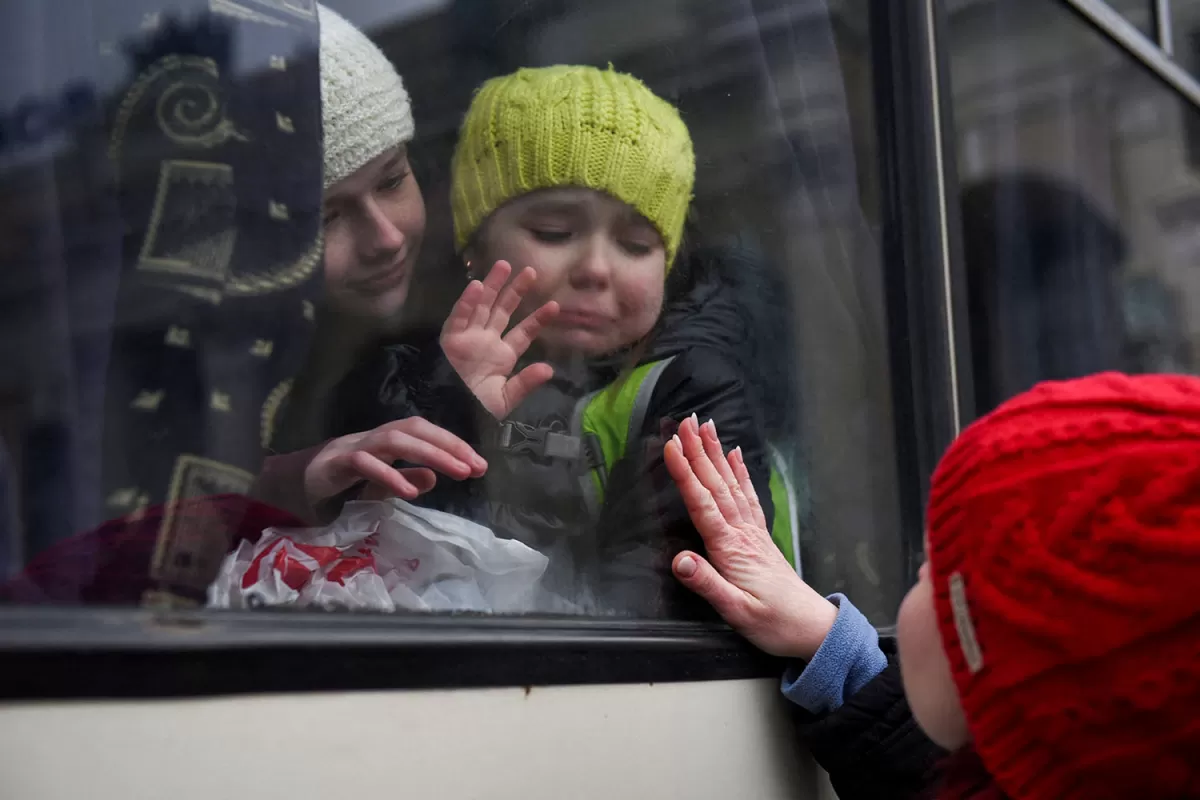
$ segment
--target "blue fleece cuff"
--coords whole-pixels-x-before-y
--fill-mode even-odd
[[[789,700],[814,714],[822,714],[834,711],[883,671],[887,665],[887,656],[880,650],[877,630],[854,606],[843,594],[833,594],[828,599],[840,609],[833,626],[811,661],[806,666],[798,662],[788,668],[782,679],[782,692]]]

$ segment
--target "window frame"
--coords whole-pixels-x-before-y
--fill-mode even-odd
[[[938,0],[904,3],[877,0],[872,5],[872,37],[876,60],[875,85],[880,164],[884,185],[882,204],[888,325],[894,347],[891,354],[898,453],[911,453],[909,469],[901,471],[900,499],[909,581],[915,582],[924,551],[925,503],[936,462],[958,433],[973,402],[963,259],[958,238],[951,234],[958,227],[957,190],[952,144],[955,140],[949,104],[947,54],[943,41],[944,10]]]
[[[1154,23],[1157,41],[1151,40],[1103,0],[1056,0],[1067,6],[1085,21],[1116,44],[1194,105],[1200,108],[1200,82],[1174,60],[1173,25],[1169,0],[1156,0],[1154,10]]]
[[[260,613],[209,610],[163,611],[135,608],[44,608],[15,606],[0,609],[0,700],[185,697],[238,694],[360,690],[397,690],[706,681],[778,677],[782,663],[752,647],[723,624],[714,623],[468,615],[376,615],[299,612]]]
[[[129,608],[2,606],[0,610],[0,662],[7,680],[0,682],[2,700],[181,697],[256,693],[638,683],[779,678],[782,662],[757,650],[722,623],[464,615],[376,615]],[[963,408],[971,407],[961,390],[970,384],[968,367],[953,332],[965,322],[949,271],[962,269],[950,234],[957,217],[945,201],[955,184],[943,151],[952,124],[944,106],[940,5],[934,0],[912,3],[872,0],[867,4],[873,97],[881,183],[881,257],[891,367],[907,575],[914,581],[922,550],[924,499],[937,458],[956,433]]]

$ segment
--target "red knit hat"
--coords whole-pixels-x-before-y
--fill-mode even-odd
[[[929,511],[928,556],[939,628],[977,752],[1000,788],[1013,800],[1200,797],[1200,379],[1175,376],[1131,377],[1110,373],[1079,380],[1039,385],[971,426],[948,450],[934,475]]]

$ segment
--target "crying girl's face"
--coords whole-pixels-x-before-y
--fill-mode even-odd
[[[652,330],[662,309],[666,266],[665,246],[655,226],[630,206],[606,194],[590,189],[569,187],[537,191],[515,199],[499,208],[485,221],[466,257],[484,273],[498,260],[510,261],[515,272],[532,265],[538,273],[537,282],[515,317],[520,318],[552,300],[557,301],[560,311],[539,336],[539,341],[551,353],[581,353],[592,357],[612,353],[641,339]]]

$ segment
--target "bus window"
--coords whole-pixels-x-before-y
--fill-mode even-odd
[[[682,422],[712,420],[724,447],[741,447],[781,550],[822,593],[846,592],[875,623],[889,625],[909,578],[899,474],[910,470],[913,431],[896,429],[885,272],[880,148],[875,139],[872,35],[866,3],[818,0],[617,2],[262,0],[88,5],[91,23],[59,22],[32,0],[7,7],[0,183],[5,337],[0,357],[0,513],[4,599],[12,605],[121,606],[167,610],[255,610],[258,625],[284,611],[485,612],[539,617],[711,622],[716,616],[672,578],[669,559],[682,547],[702,547],[662,463],[662,447]]]

